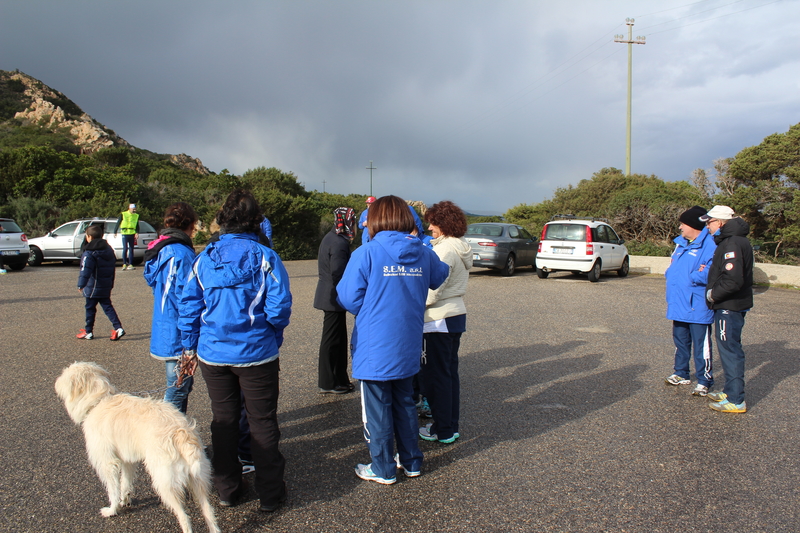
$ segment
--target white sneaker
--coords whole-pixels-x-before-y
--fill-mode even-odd
[[[355,468],[355,472],[358,477],[365,480],[372,481],[382,484],[388,485],[396,483],[396,478],[382,478],[374,474],[371,468],[371,464],[366,465],[362,464],[358,464]]]
[[[708,395],[708,387],[700,384],[697,384],[693,391],[692,390],[692,395],[696,396],[700,396],[704,397]]]
[[[0,269],[0,275],[2,275],[7,274],[7,270],[3,269]]]
[[[667,384],[678,386],[676,385],[687,385],[691,383],[690,380],[677,375],[678,374],[674,374],[664,379]]]

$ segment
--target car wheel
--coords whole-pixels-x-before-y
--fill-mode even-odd
[[[623,262],[621,267],[617,272],[618,276],[621,277],[625,277],[628,275],[629,271],[629,257],[626,256]]]
[[[505,266],[502,268],[500,272],[502,276],[512,276],[515,271],[515,258],[514,254],[509,254],[507,258]]]
[[[22,270],[27,264],[27,262],[20,262],[16,263],[9,263],[8,266],[11,270],[18,271]]]
[[[597,282],[599,280],[601,271],[601,261],[599,258],[594,264],[591,270],[589,271],[588,276],[589,281],[593,282]]]
[[[28,264],[31,266],[40,266],[42,262],[43,258],[42,252],[38,247],[34,246],[30,246],[30,252],[28,260]]]
[[[143,261],[143,257],[141,258],[136,258],[132,259],[132,265],[136,265],[136,266],[140,265]]]
[[[538,277],[541,279],[545,279],[548,277],[549,273],[549,271],[546,271],[540,268],[540,269],[537,270]]]

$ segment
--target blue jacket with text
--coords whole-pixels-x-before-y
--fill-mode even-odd
[[[424,246],[419,239],[406,233],[391,231],[381,231],[369,242],[354,251],[341,280],[337,285],[338,301],[342,307],[356,316],[352,338],[352,375],[357,380],[386,381],[411,377],[419,371],[422,349],[425,303],[429,289],[436,289],[445,281],[449,273],[449,267],[430,249]]]

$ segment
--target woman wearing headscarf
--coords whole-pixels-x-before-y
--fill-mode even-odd
[[[279,350],[291,312],[292,298],[289,286],[289,277],[278,255],[268,247],[259,243],[259,226],[263,219],[261,209],[250,192],[238,189],[229,195],[217,216],[221,236],[198,255],[181,297],[179,326],[184,350],[190,354],[195,350],[211,402],[212,415],[213,479],[223,507],[236,505],[243,494],[242,468],[238,459],[239,423],[243,397],[251,434],[252,459],[255,465],[255,489],[260,499],[260,511],[273,512],[287,499],[284,478],[285,460],[279,449],[280,431],[277,418],[277,405],[279,393]]]
[[[420,439],[448,444],[459,438],[460,400],[460,382],[458,370],[458,354],[461,336],[466,328],[466,308],[463,301],[473,260],[472,248],[462,237],[466,233],[467,219],[462,210],[451,201],[442,201],[432,206],[426,213],[425,217],[431,231],[433,250],[449,268],[448,279],[436,289],[428,292],[425,315],[423,358],[421,368],[421,379],[422,391],[428,401],[434,422],[419,429]]]
[[[419,372],[425,302],[428,290],[437,288],[447,277],[448,267],[416,237],[410,234],[416,225],[407,204],[397,196],[386,196],[375,201],[369,209],[367,226],[372,240],[355,250],[337,287],[339,305],[356,316],[352,342],[352,358],[353,376],[361,384],[363,430],[372,460],[371,464],[358,464],[354,471],[359,478],[389,485],[395,482],[398,468],[402,469],[407,477],[420,476],[423,456],[418,443],[418,429],[412,382],[413,376]],[[393,455],[396,438],[398,455]]]
[[[198,217],[191,206],[183,202],[178,202],[168,206],[163,219],[164,229],[160,231],[159,238],[149,243],[144,256],[144,278],[153,291],[154,300],[151,332],[150,353],[153,358],[166,362],[166,389],[164,400],[176,406],[181,412],[186,413],[188,404],[188,397],[193,385],[193,377],[189,376],[184,379],[180,387],[176,386],[177,377],[175,369],[182,350],[181,336],[177,326],[178,318],[178,303],[185,283],[189,276],[195,256],[192,239],[191,239]]]
[[[320,245],[318,255],[318,273],[319,277],[314,300],[314,308],[324,311],[323,327],[319,351],[319,361],[318,384],[321,393],[345,394],[353,391],[354,387],[349,379],[347,370],[348,362],[348,344],[346,318],[346,311],[337,301],[336,287],[343,275],[351,254],[350,245],[354,237],[356,220],[354,209],[346,207],[339,207],[334,210],[334,226],[325,236]]]

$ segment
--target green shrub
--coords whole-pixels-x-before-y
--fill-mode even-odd
[[[625,244],[630,255],[661,257],[667,257],[671,256],[673,250],[673,246],[661,243],[628,241]]]

